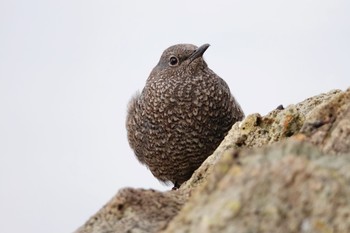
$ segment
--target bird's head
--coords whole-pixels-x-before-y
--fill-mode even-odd
[[[170,47],[165,50],[162,55],[157,65],[153,70],[150,77],[161,75],[167,72],[175,72],[173,73],[184,72],[195,73],[196,70],[203,69],[207,67],[207,65],[203,58],[203,55],[210,45],[209,44],[205,44],[199,47],[191,44],[178,44]]]

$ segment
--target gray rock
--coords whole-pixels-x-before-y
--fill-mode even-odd
[[[257,232],[263,233],[280,232],[294,233],[305,232],[350,232],[350,154],[346,154],[335,157],[330,157],[318,150],[308,142],[300,141],[294,138],[263,149],[250,151],[227,153],[222,157],[202,186],[196,190],[180,212],[172,221],[165,232],[170,233],[179,232],[228,232],[242,233]]]
[[[111,199],[105,206],[86,222],[83,226],[78,229],[75,233],[102,233],[125,232],[131,233],[152,232],[157,232],[165,227],[168,223],[178,212],[182,206],[185,200],[185,195],[177,195],[182,191],[165,192],[161,192],[153,190],[136,189],[130,188],[126,188],[119,191],[116,196]]]
[[[236,232],[240,233],[257,232],[283,232],[287,233],[302,232],[308,233],[325,232],[350,232],[350,88],[346,91],[334,91],[309,98],[303,102],[274,110],[265,116],[254,114],[248,116],[242,121],[235,124],[220,145],[193,174],[191,178],[175,191],[162,192],[150,190],[130,189],[126,192],[122,191],[75,233],[154,232]],[[129,208],[119,210],[118,205],[112,203],[122,203]]]

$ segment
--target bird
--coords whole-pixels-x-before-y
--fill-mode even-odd
[[[175,189],[190,178],[195,170],[202,164],[207,157],[213,153],[227,134],[234,123],[244,118],[244,113],[241,107],[231,93],[228,84],[209,68],[202,56],[210,45],[206,44],[199,47],[192,44],[176,44],[164,50],[158,63],[151,72],[142,91],[135,94],[128,103],[126,122],[127,136],[129,144],[140,163],[146,165],[154,176],[161,182],[166,184],[173,183]]]

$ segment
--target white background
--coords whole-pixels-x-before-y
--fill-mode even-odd
[[[54,233],[71,232],[81,225],[113,196],[120,188],[128,186],[166,190],[172,188],[162,186],[145,167],[139,164],[128,145],[125,127],[126,107],[129,99],[138,89],[142,89],[146,79],[165,48],[176,43],[212,44],[204,55],[209,67],[226,80],[235,96],[247,114],[256,113],[265,114],[281,104],[286,106],[335,88],[345,89],[350,86],[350,2],[345,0],[305,0],[283,1],[278,0],[222,1],[154,1],[104,0],[100,1],[0,0],[0,232],[16,232]]]

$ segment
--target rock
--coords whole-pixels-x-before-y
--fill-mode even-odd
[[[175,191],[161,192],[152,190],[134,189],[123,189],[82,227],[75,233],[152,232],[286,232],[350,232],[350,89],[343,91],[337,90],[309,98],[302,102],[285,108],[279,107],[265,116],[254,114],[248,116],[241,122],[237,122],[217,149],[194,173],[191,178]]]
[[[350,232],[350,154],[336,157],[326,156],[308,143],[292,139],[268,148],[241,153],[226,153],[215,167],[203,186],[196,190],[180,212],[170,223],[165,232],[169,233],[182,232],[233,232],[237,233],[262,232]]]
[[[346,153],[350,151],[350,88],[345,92],[339,92],[331,99],[321,104],[310,112],[301,129],[300,132],[309,138],[307,139],[319,147],[324,151],[331,154]]]
[[[119,191],[115,197],[111,200],[99,211],[92,217],[81,227],[75,232],[78,233],[101,233],[124,232],[132,233],[145,232],[157,232],[165,227],[168,223],[180,209],[184,202],[183,195],[177,195],[182,191],[170,192],[161,192],[153,190],[136,189],[130,188],[126,188]]]

